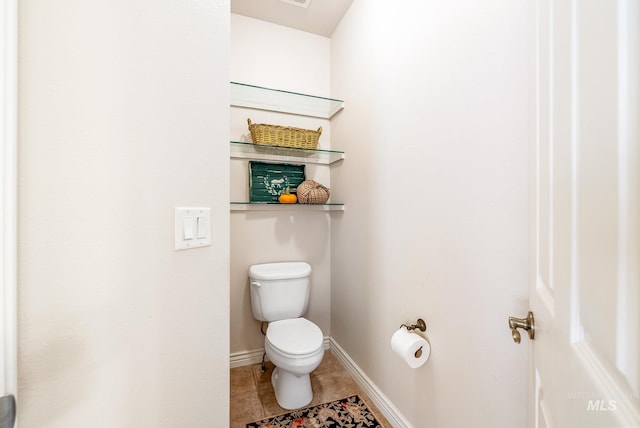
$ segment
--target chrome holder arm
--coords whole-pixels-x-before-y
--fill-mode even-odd
[[[426,331],[426,324],[424,320],[422,319],[418,319],[415,324],[409,325],[403,324],[402,323],[400,327],[405,327],[409,331],[411,331],[415,329],[418,329],[423,332]]]

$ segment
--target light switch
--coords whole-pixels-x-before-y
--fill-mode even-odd
[[[205,239],[210,235],[209,222],[209,221],[208,217],[204,216],[198,216],[197,219],[197,238],[200,239]]]
[[[184,216],[183,219],[183,239],[186,240],[192,240],[194,237],[194,218],[191,216]]]
[[[182,250],[209,246],[211,242],[210,212],[210,208],[206,207],[175,207],[174,231],[175,239],[175,250]]]

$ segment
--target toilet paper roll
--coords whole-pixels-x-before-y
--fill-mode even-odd
[[[401,327],[393,335],[391,339],[391,349],[399,356],[412,368],[417,368],[423,365],[429,357],[431,351],[429,342],[421,336],[406,329]]]

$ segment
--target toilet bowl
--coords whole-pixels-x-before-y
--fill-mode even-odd
[[[310,403],[313,395],[310,380],[310,373],[318,367],[322,360],[324,354],[323,337],[321,330],[313,323],[303,318],[298,318],[278,321],[269,324],[265,339],[265,351],[268,358],[276,367],[270,379],[279,405],[286,409],[297,409]]]

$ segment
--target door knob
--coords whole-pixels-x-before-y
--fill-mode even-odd
[[[521,340],[521,335],[517,328],[522,328],[528,332],[529,339],[534,340],[535,334],[535,325],[533,313],[529,310],[527,318],[522,318],[509,317],[509,327],[512,332],[512,337],[514,342],[519,344]]]

